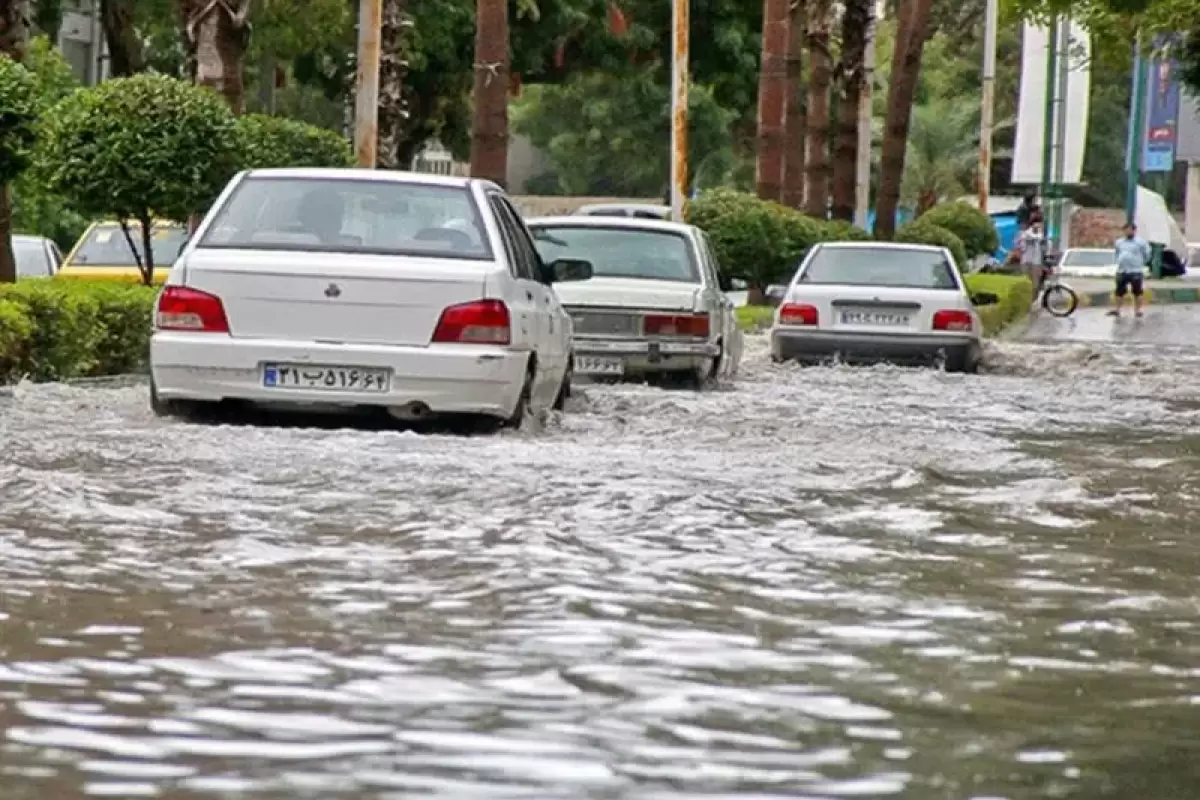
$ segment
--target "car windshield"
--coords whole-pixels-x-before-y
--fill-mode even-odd
[[[938,250],[870,247],[818,247],[799,279],[799,283],[816,284],[952,290],[960,287],[951,263]]]
[[[116,223],[103,223],[92,228],[82,243],[70,257],[71,267],[137,267],[138,263],[120,226]],[[186,230],[177,224],[153,225],[151,246],[155,267],[168,267],[173,264],[186,240]],[[141,226],[137,223],[130,223],[128,228],[140,259],[145,255],[141,239]]]
[[[690,244],[684,235],[673,231],[651,230],[621,227],[579,226],[535,226],[531,229],[540,257],[548,264],[561,258],[575,258],[592,262],[594,276],[660,280],[683,282],[699,282],[699,275]]]
[[[16,264],[16,272],[18,277],[50,277],[50,265],[44,243],[39,239],[32,239],[14,238],[12,243]]]
[[[1067,251],[1064,255],[1060,265],[1065,266],[1102,267],[1113,266],[1116,262],[1114,250],[1104,249],[1073,249]]]
[[[205,248],[233,248],[255,250],[296,250],[486,260],[493,258],[486,234],[469,188],[390,180],[351,178],[289,178],[270,176],[245,178],[219,210],[198,246]]]

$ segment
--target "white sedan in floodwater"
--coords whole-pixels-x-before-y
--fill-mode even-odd
[[[996,303],[997,297],[980,293],[972,298],[948,249],[928,245],[868,242],[833,242],[814,245],[801,263],[780,301],[770,333],[772,359],[777,360],[820,361],[834,356],[846,361],[891,361],[905,363],[943,363],[947,371],[976,372],[982,358],[982,325],[973,303]]]
[[[232,180],[180,254],[157,301],[150,362],[152,406],[160,414],[188,414],[224,400],[308,410],[382,409],[403,421],[446,415],[472,415],[494,424],[520,425],[527,412],[562,403],[570,388],[572,326],[551,285],[590,277],[589,264],[568,258],[544,265],[523,222],[503,190],[487,181],[379,170],[319,169],[267,169],[240,173]]]
[[[577,259],[591,263],[593,278],[585,283],[556,286],[555,290],[573,318],[575,337],[575,374],[601,377],[674,378],[697,388],[736,373],[742,356],[744,338],[736,322],[733,303],[723,291],[738,287],[723,284],[714,252],[705,233],[692,225],[631,217],[565,216],[533,219],[528,223],[543,260]]]

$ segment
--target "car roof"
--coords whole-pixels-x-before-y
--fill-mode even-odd
[[[923,251],[941,251],[945,249],[938,245],[916,243],[876,241],[834,241],[832,242],[819,242],[818,246],[823,249],[877,249]]]
[[[583,205],[576,209],[574,215],[585,215],[589,212],[600,211],[614,211],[618,210],[647,212],[663,214],[669,214],[671,210],[670,206],[648,203],[598,203]]]
[[[420,172],[358,168],[347,168],[288,167],[253,169],[246,172],[247,177],[269,177],[308,180],[332,179],[414,183],[422,185],[467,188],[476,183],[492,188],[500,189],[497,185],[489,181],[463,176],[451,176]]]
[[[687,235],[696,230],[695,226],[685,223],[679,223],[665,220],[649,219],[635,217],[570,215],[568,216],[552,216],[533,218],[526,221],[528,226],[559,226],[609,228],[621,228],[633,230],[646,230],[676,233]]]

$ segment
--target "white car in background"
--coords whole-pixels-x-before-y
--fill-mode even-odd
[[[1069,248],[1063,252],[1057,266],[1062,277],[1110,279],[1115,279],[1117,268],[1115,248]]]
[[[982,358],[982,326],[972,302],[997,302],[994,295],[969,296],[959,270],[948,249],[916,244],[861,242],[819,243],[811,248],[785,290],[770,330],[770,349],[773,360],[821,361],[835,357],[845,361],[890,361],[902,363],[943,363],[947,371],[976,372]]]
[[[403,421],[445,415],[473,415],[494,425],[520,425],[526,413],[561,403],[570,390],[572,325],[550,284],[589,277],[590,265],[572,260],[543,266],[525,225],[503,191],[488,181],[389,171],[338,169],[265,169],[240,173],[230,182],[180,254],[157,301],[150,362],[152,406],[159,414],[188,414],[225,400],[304,410],[383,409]]]
[[[12,236],[12,245],[16,263],[17,278],[43,277],[54,277],[63,262],[63,256],[57,245],[50,239],[40,236],[16,234]]]
[[[542,260],[577,259],[591,263],[593,278],[585,283],[556,286],[555,290],[573,318],[575,337],[575,374],[597,377],[675,378],[696,387],[735,374],[743,354],[743,337],[735,318],[733,302],[724,294],[719,268],[706,234],[692,225],[628,217],[563,216],[534,219],[528,222]]]
[[[631,217],[646,219],[669,220],[671,216],[671,206],[642,203],[601,203],[599,204],[588,204],[581,206],[575,210],[574,215],[579,216]]]

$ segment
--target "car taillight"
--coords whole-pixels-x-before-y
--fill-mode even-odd
[[[155,321],[157,330],[217,333],[230,333],[228,321],[223,304],[219,297],[199,290],[181,286],[166,286],[158,298]]]
[[[779,312],[779,323],[783,325],[816,326],[819,322],[819,313],[817,307],[806,304],[795,304],[789,303],[781,306]]]
[[[947,309],[937,311],[933,317],[933,330],[966,331],[973,329],[973,317],[968,311]]]
[[[444,308],[431,341],[438,343],[487,344],[504,345],[510,344],[511,336],[510,315],[507,307],[501,300],[480,300],[452,306]]]
[[[705,338],[709,337],[710,323],[708,314],[680,315],[665,315],[651,314],[644,318],[643,330],[645,335],[656,336],[673,336]]]

